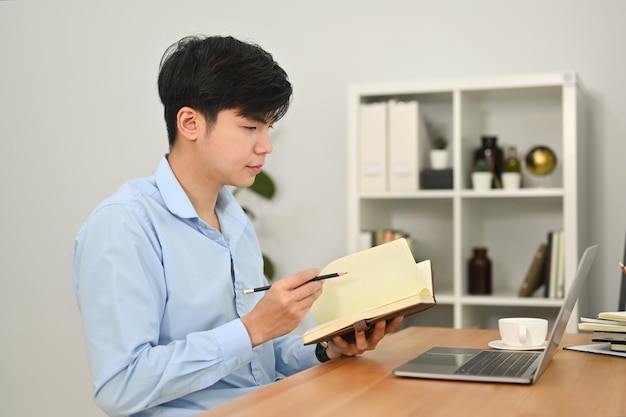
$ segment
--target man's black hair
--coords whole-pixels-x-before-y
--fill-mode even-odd
[[[292,93],[292,86],[285,71],[276,63],[271,55],[256,44],[243,42],[232,37],[214,36],[210,37],[196,36],[188,36],[168,47],[161,60],[158,81],[158,87],[160,98],[164,106],[164,113],[170,148],[173,144],[177,133],[176,120],[178,111],[185,105],[201,112],[210,124],[214,123],[220,110],[235,109],[243,116],[259,122],[272,123],[283,117],[289,106]]]

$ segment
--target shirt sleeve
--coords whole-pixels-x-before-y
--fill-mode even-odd
[[[275,339],[274,344],[277,371],[286,376],[292,375],[303,370],[319,364],[315,352],[316,345],[304,345],[302,336],[284,336],[279,338]]]
[[[110,415],[129,415],[212,385],[252,358],[253,352],[247,331],[238,318],[209,330],[189,333],[184,339],[164,344],[159,343],[160,326],[167,298],[167,285],[164,278],[159,242],[151,230],[151,223],[138,211],[129,206],[110,205],[98,209],[83,227],[76,238],[73,262],[75,289],[82,316],[95,392],[95,402]]]

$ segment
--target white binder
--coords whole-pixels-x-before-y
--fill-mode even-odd
[[[387,154],[387,102],[379,103],[364,103],[360,105],[359,114],[359,130],[358,134],[359,144],[359,177],[360,189],[363,191],[383,191],[387,190]]]
[[[429,137],[423,119],[420,114],[419,102],[415,101],[389,101],[389,157],[388,170],[390,191],[415,191],[419,189],[419,170],[426,165],[427,150],[429,146]]]

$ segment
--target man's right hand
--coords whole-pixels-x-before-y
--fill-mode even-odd
[[[307,282],[319,275],[319,269],[311,268],[275,282],[251,312],[240,318],[247,330],[253,347],[272,339],[287,334],[298,326],[304,318],[314,302],[321,294],[324,281]]]

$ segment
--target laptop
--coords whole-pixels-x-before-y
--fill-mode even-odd
[[[574,280],[566,296],[551,330],[545,351],[519,351],[442,347],[433,347],[410,361],[393,370],[393,375],[400,377],[469,381],[532,384],[540,377],[551,361],[558,348],[574,306],[588,277],[590,269],[597,252],[598,244],[586,249],[579,263]]]

